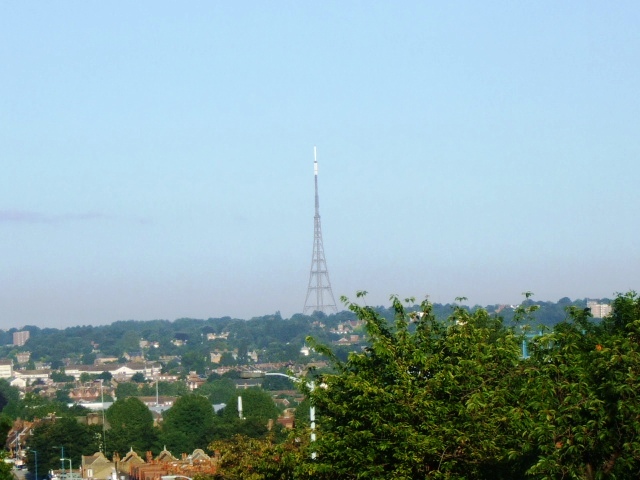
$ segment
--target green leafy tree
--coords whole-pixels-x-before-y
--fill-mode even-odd
[[[76,379],[71,375],[67,375],[64,371],[64,369],[59,370],[61,371],[56,371],[51,373],[51,379],[55,382],[59,383],[68,382],[72,382]]]
[[[396,321],[392,326],[372,308],[349,303],[349,307],[364,324],[371,346],[361,353],[351,353],[346,361],[341,361],[327,348],[309,338],[308,342],[331,359],[335,373],[321,375],[316,382],[316,388],[308,392],[317,411],[319,430],[318,441],[311,447],[317,454],[317,460],[300,467],[300,476],[313,478],[412,479],[418,478],[477,479],[519,478],[525,468],[507,454],[520,443],[522,413],[513,407],[517,404],[520,339],[481,309],[472,312],[456,306],[447,322],[437,322],[427,301],[423,303],[421,312],[406,313],[400,299],[392,297]]]
[[[570,478],[591,480],[609,478],[636,478],[640,469],[640,300],[634,292],[618,296],[613,303],[613,314],[600,324],[592,323],[588,309],[569,307],[568,320],[557,325],[552,332],[539,337],[532,343],[532,358],[527,362],[526,377],[526,393],[531,411],[531,424],[524,435],[538,459],[528,472],[538,478]]]
[[[217,419],[214,436],[217,439],[227,439],[237,435],[253,438],[265,438],[269,433],[269,424],[274,424],[274,433],[280,429],[274,423],[279,414],[279,410],[275,404],[270,394],[260,388],[255,387],[233,392],[227,399],[225,407]],[[241,419],[238,408],[238,397],[242,398],[243,411]]]
[[[280,411],[273,401],[272,395],[258,387],[251,387],[234,393],[227,399],[226,406],[223,411],[223,418],[239,418],[237,397],[242,397],[243,415],[245,419],[254,419],[266,426],[269,420],[274,420],[279,416]]]
[[[175,396],[182,396],[191,393],[185,382],[158,382],[158,390],[160,395]]]
[[[0,416],[0,441],[4,445],[6,445],[8,434],[13,426],[13,422],[11,418],[3,412]]]
[[[113,376],[110,372],[106,371],[104,371],[95,377],[97,378],[95,379],[100,379],[104,380],[105,384],[107,382],[109,382],[112,380]]]
[[[207,396],[212,404],[219,404],[224,403],[230,399],[236,391],[236,387],[234,382],[227,378],[220,378],[215,380],[206,382],[198,388],[198,393]]]
[[[285,390],[295,390],[296,388],[294,382],[290,379],[282,376],[270,375],[271,376],[266,376],[262,384],[262,389],[272,391]]]
[[[96,353],[91,352],[83,354],[81,360],[81,364],[86,365],[93,365],[97,357]]]
[[[68,404],[72,402],[72,401],[70,397],[70,389],[65,387],[60,389],[56,390],[55,395],[55,400],[60,403],[64,404]]]
[[[106,417],[111,427],[108,431],[107,443],[110,451],[117,451],[123,456],[132,448],[141,455],[155,447],[157,435],[153,425],[153,415],[147,406],[134,396],[118,400],[106,410]]]
[[[281,480],[295,478],[296,469],[301,462],[302,448],[305,444],[293,434],[283,442],[277,442],[272,435],[262,439],[253,438],[242,435],[235,435],[228,439],[214,441],[209,446],[209,451],[218,452],[220,456],[219,469],[217,473],[217,478],[232,480]]]
[[[195,350],[187,352],[183,355],[181,361],[182,365],[187,372],[194,371],[199,374],[204,374],[207,364],[205,354]]]
[[[15,480],[12,470],[12,465],[6,462],[7,454],[5,451],[0,451],[0,480]]]
[[[197,448],[204,448],[212,439],[214,423],[214,412],[213,407],[208,398],[202,395],[190,394],[178,398],[172,407],[165,412],[162,427],[161,440],[170,451],[183,453],[192,451]]]
[[[134,382],[122,382],[117,385],[115,394],[118,399],[129,397],[133,397],[138,396],[140,392],[140,388],[138,384]]]
[[[146,381],[144,374],[141,372],[137,372],[132,376],[130,381],[136,383],[145,383]]]
[[[94,425],[90,426],[79,423],[73,416],[66,416],[45,421],[33,429],[33,433],[29,438],[27,444],[30,450],[38,451],[38,472],[45,472],[50,469],[58,469],[60,465],[60,450],[54,447],[64,445],[66,457],[71,459],[73,465],[80,465],[81,456],[94,454],[99,451],[102,427]],[[32,455],[28,457],[28,468],[30,472],[35,473],[35,459]]]
[[[226,351],[221,356],[219,364],[222,366],[230,366],[237,365],[237,360],[232,356],[234,355],[230,352]]]
[[[17,415],[23,419],[32,420],[45,417],[50,414],[63,413],[68,411],[67,405],[57,400],[51,400],[42,396],[35,392],[27,392],[18,404]]]
[[[0,379],[0,412],[1,412],[11,418],[17,418],[21,410],[20,401],[20,391],[16,388],[11,386],[8,381],[4,379]]]

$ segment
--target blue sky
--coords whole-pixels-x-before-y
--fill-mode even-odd
[[[639,206],[640,102],[640,5],[636,2],[120,2],[3,2],[0,6],[0,283],[0,328],[108,323],[125,319],[251,317],[280,311],[286,317],[303,310],[313,243],[313,145],[318,147],[320,202],[325,252],[335,296],[354,297],[357,290],[369,290],[368,304],[387,304],[390,293],[447,303],[465,295],[471,304],[518,303],[523,291],[533,291],[536,299],[603,297],[640,287]]]

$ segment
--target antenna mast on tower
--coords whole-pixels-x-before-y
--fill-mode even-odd
[[[316,148],[314,145],[314,164],[315,198],[314,237],[313,251],[308,289],[304,306],[303,313],[318,311],[325,313],[336,313],[337,309],[330,282],[324,254],[319,207],[318,182],[318,166],[316,152]]]

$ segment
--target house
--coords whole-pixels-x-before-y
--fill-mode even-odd
[[[96,454],[81,457],[81,474],[83,479],[96,480],[104,480],[117,478],[115,463],[110,461],[100,452],[94,453]]]
[[[100,354],[98,354],[94,362],[94,365],[102,365],[112,363],[117,363],[118,361],[118,357],[112,356],[108,356]]]
[[[217,339],[222,339],[227,340],[230,332],[226,331],[228,332],[222,332],[217,334],[215,333],[208,333],[207,336],[207,340],[211,341]]]
[[[206,379],[199,376],[195,371],[191,371],[188,376],[186,380],[187,387],[192,391],[198,388],[205,383],[206,383]]]
[[[9,383],[12,387],[18,388],[20,390],[24,390],[27,386],[27,382],[24,378],[16,377],[12,379],[11,379]]]
[[[121,460],[118,453],[114,454],[113,460],[116,466],[116,470],[120,479],[124,474],[125,478],[129,478],[133,467],[142,465],[146,462],[131,448],[129,452]]]
[[[177,397],[171,396],[157,396],[159,397],[151,396],[140,396],[135,398],[137,398],[149,408],[157,406],[163,406],[168,407],[172,407]]]
[[[31,422],[20,419],[14,421],[12,426],[7,435],[5,447],[9,452],[9,457],[21,456],[27,439],[31,436],[33,427],[36,425],[36,422]]]
[[[132,352],[126,352],[123,354],[123,358],[124,358],[129,362],[133,362],[137,363],[144,362],[145,360],[144,355],[142,351],[136,351]]]
[[[90,384],[81,386],[71,389],[69,393],[69,396],[72,401],[76,403],[87,402],[91,403],[100,401],[104,394],[104,391],[101,391],[101,385],[92,383]]]
[[[31,353],[32,352],[27,351],[25,352],[20,352],[16,353],[16,359],[17,363],[21,364],[28,363],[30,359]]]
[[[291,409],[286,409],[280,417],[275,421],[287,429],[293,429],[295,425],[295,419],[294,414],[295,410]]]
[[[131,480],[159,480],[162,476],[175,475],[179,477],[192,478],[199,476],[212,477],[216,472],[219,458],[208,456],[202,449],[196,449],[190,454],[182,453],[180,458],[175,457],[165,448],[157,457],[153,458],[151,452],[147,452],[145,461],[132,450],[120,461],[118,454],[114,455],[115,468],[117,476]]]

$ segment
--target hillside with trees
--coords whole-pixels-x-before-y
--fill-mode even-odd
[[[179,361],[167,367],[167,371],[181,364],[184,372],[194,370],[204,375],[211,364],[209,353],[218,350],[224,353],[220,362],[224,365],[239,365],[250,363],[247,357],[248,352],[256,352],[260,362],[295,362],[300,360],[300,349],[309,335],[326,344],[339,340],[343,335],[335,332],[339,326],[357,320],[353,312],[346,310],[328,316],[318,312],[312,315],[297,314],[287,319],[281,317],[280,313],[244,320],[227,317],[203,319],[182,318],[173,321],[163,320],[142,321],[128,320],[101,326],[79,326],[60,329],[26,326],[22,329],[30,332],[30,338],[23,347],[11,345],[11,336],[17,329],[0,332],[0,358],[16,358],[18,352],[30,351],[30,362],[23,367],[34,369],[37,361],[57,371],[68,363],[93,364],[98,356],[113,357],[124,363],[127,353],[140,352],[147,361],[158,361],[163,358],[176,357]],[[566,297],[557,302],[537,302],[527,298],[521,306],[536,306],[537,310],[532,319],[532,327],[550,327],[564,320],[567,306],[586,308],[586,300],[571,300]],[[433,315],[442,321],[455,309],[463,308],[471,312],[479,309],[501,316],[507,325],[513,321],[516,306],[502,305],[463,307],[453,303],[432,305]],[[393,307],[373,307],[377,314],[391,321],[395,314]],[[406,310],[413,311],[420,309],[419,305],[411,305]],[[348,350],[340,354],[346,358]]]

